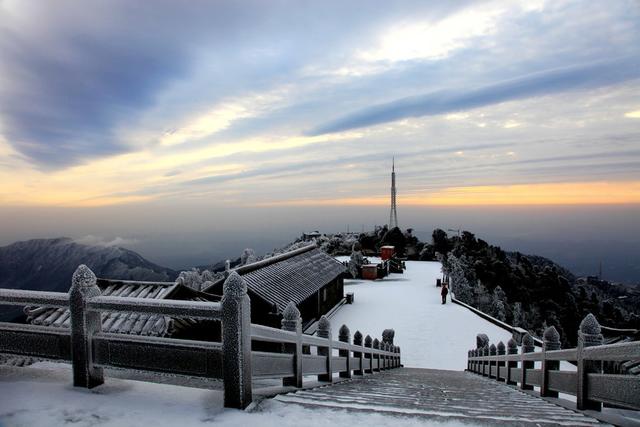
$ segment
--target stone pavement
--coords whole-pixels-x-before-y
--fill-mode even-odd
[[[589,426],[601,424],[598,420],[556,405],[495,381],[466,372],[426,369],[401,368],[332,385],[275,396],[276,401],[313,407],[330,407],[358,411],[377,412],[392,415],[416,417],[438,421],[454,420],[475,425],[508,425],[537,426],[554,425]]]

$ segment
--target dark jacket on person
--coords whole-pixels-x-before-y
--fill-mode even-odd
[[[448,290],[448,286],[443,286],[441,291],[441,295],[444,296],[446,296],[447,295],[449,291]]]

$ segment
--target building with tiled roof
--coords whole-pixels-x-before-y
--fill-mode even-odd
[[[289,302],[294,302],[300,311],[304,325],[311,324],[329,311],[343,299],[343,273],[347,270],[342,264],[312,244],[307,246],[253,263],[238,267],[234,270],[245,280],[251,300],[252,322],[280,328],[281,315]],[[221,294],[224,280],[220,279],[204,291],[208,293]]]
[[[342,264],[312,244],[289,252],[239,267],[234,270],[245,280],[251,300],[252,322],[279,328],[283,312],[290,300],[296,304],[301,313],[304,326],[309,325],[336,306],[343,298],[343,282],[342,275],[346,270]],[[122,312],[102,312],[102,332],[193,339],[220,340],[220,324],[215,321],[209,322],[183,317]],[[98,278],[97,283],[103,295],[135,298],[210,301],[220,301],[224,279],[220,279],[202,291],[192,289],[180,283],[165,282],[122,281]],[[70,328],[70,314],[68,309],[41,307],[26,307],[24,311],[30,324],[62,328]]]
[[[203,322],[188,318],[171,317],[162,315],[121,312],[102,312],[102,332],[165,337],[186,338],[201,337],[200,332],[204,327]],[[150,299],[172,299],[206,301],[220,301],[220,296],[198,292],[183,285],[170,282],[159,282],[125,281],[105,279],[98,279],[97,284],[101,291],[101,295]],[[28,323],[39,325],[63,328],[70,328],[70,313],[68,309],[60,309],[44,307],[26,307],[24,311]],[[217,332],[213,333],[210,339],[215,340],[219,334],[219,327]]]

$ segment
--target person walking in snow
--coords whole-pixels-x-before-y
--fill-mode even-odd
[[[443,283],[441,291],[442,300],[442,304],[446,304],[446,300],[448,292],[448,285],[445,283]]]

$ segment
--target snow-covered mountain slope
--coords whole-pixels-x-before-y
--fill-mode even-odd
[[[502,340],[506,344],[511,337],[511,333],[479,317],[465,308],[450,302],[449,297],[445,305],[441,304],[440,288],[435,288],[436,279],[442,277],[440,264],[436,262],[407,261],[404,274],[392,274],[380,281],[345,280],[345,293],[354,292],[354,304],[342,306],[331,318],[333,334],[336,338],[340,327],[344,323],[350,328],[352,334],[359,329],[364,335],[369,334],[380,339],[383,329],[391,328],[395,330],[395,344],[402,348],[402,365],[409,367],[460,370],[466,369],[467,351],[475,346],[475,338],[478,333],[486,333],[492,342],[497,343]]]

